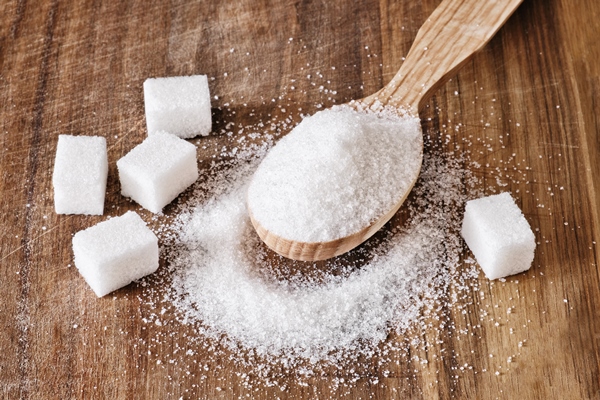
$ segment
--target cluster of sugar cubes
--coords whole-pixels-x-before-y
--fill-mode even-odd
[[[117,162],[122,194],[131,198],[153,213],[158,213],[198,179],[199,174],[197,165],[196,146],[182,139],[210,133],[212,124],[208,80],[205,75],[180,77],[151,78],[144,81],[144,97],[148,137]],[[155,271],[158,266],[158,243],[156,237],[136,213],[129,212],[120,217],[114,218],[77,233],[73,239],[73,249],[77,268],[93,290],[100,297]],[[106,141],[103,137],[59,135],[53,178],[55,209],[58,214],[103,214],[108,169]]]
[[[523,272],[529,269],[534,258],[535,244],[535,237],[529,224],[509,193],[504,193],[473,200],[467,202],[461,231],[462,236],[488,279],[496,279]]]
[[[210,132],[212,123],[208,82],[206,75],[195,75],[182,77],[150,78],[144,82],[144,98],[148,137],[117,162],[122,195],[133,199],[145,208],[155,213],[161,212],[163,207],[168,204],[194,182],[198,177],[195,146],[182,139],[202,135],[206,135]]]

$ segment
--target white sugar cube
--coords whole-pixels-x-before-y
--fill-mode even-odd
[[[509,193],[500,194],[473,200],[467,202],[461,231],[462,235],[488,279],[496,279],[522,272],[529,269],[534,258],[535,242],[535,237],[527,221]]]
[[[52,181],[54,190],[54,202],[56,214],[80,214],[99,215],[103,214],[104,203],[108,170],[106,138],[97,136],[81,136],[59,135]]]
[[[161,212],[163,207],[173,201],[176,197],[197,180],[198,176],[198,171],[196,153],[196,147],[190,143],[173,135],[163,132],[158,132],[148,137],[140,144],[134,148],[126,155],[117,161],[117,165],[121,187],[121,193],[125,196],[130,197],[142,206],[152,212],[157,213]]]
[[[144,93],[145,111],[148,135],[161,131],[165,131],[183,138],[190,138],[199,135],[207,136],[211,130],[211,114],[210,95],[207,76],[203,75],[190,76],[155,78],[149,78],[143,83]]]
[[[158,239],[147,226],[137,213],[130,211],[119,217],[112,218],[75,234],[72,240],[75,265],[85,280],[99,298],[130,283],[156,271],[159,264]]]

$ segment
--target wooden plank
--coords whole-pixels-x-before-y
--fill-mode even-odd
[[[509,190],[514,194],[536,233],[538,245],[532,271],[502,281],[488,282],[482,275],[461,305],[445,309],[446,328],[426,331],[407,357],[379,368],[375,359],[367,368],[378,383],[366,377],[353,384],[333,385],[336,375],[309,379],[304,387],[291,376],[285,379],[285,390],[262,383],[247,384],[243,374],[254,375],[253,366],[242,366],[192,341],[194,330],[174,322],[169,305],[152,279],[97,300],[72,265],[71,236],[79,230],[138,206],[120,196],[115,161],[146,137],[141,85],[146,77],[203,73],[211,77],[216,132],[268,119],[276,122],[371,94],[388,82],[398,69],[418,29],[440,1],[285,2],[281,1],[173,1],[169,3],[68,1],[43,0],[39,2],[7,1],[0,4],[0,293],[0,391],[2,398],[369,398],[588,399],[600,397],[600,279],[598,268],[600,149],[599,133],[600,47],[596,42],[600,3],[593,0],[526,0],[495,38],[431,99],[421,116],[429,144],[425,152],[467,152],[475,164],[466,164],[482,182],[482,191]],[[59,216],[53,212],[51,175],[58,134],[102,135],[108,139],[110,168],[105,217]],[[235,137],[220,135],[199,140],[199,166],[206,171],[215,149],[234,143]],[[164,308],[163,325],[148,322]],[[143,218],[159,226],[150,213],[139,211]]]

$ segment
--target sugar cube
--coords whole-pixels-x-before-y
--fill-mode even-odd
[[[534,258],[535,242],[535,237],[527,221],[509,193],[500,194],[473,200],[467,202],[461,231],[462,235],[488,279],[496,279],[522,272],[529,269]]]
[[[117,165],[121,187],[121,193],[125,196],[130,197],[142,206],[152,212],[157,213],[161,212],[163,207],[173,201],[176,197],[197,180],[199,175],[197,166],[196,147],[192,144],[171,134],[163,132],[158,132],[148,137],[140,144],[123,157],[117,161]]]
[[[99,298],[130,283],[156,271],[159,264],[158,239],[137,213],[130,211],[119,217],[112,218],[75,234],[72,241],[75,265],[85,280]]]
[[[106,141],[105,137],[93,136],[81,136],[59,135],[58,140],[52,181],[54,190],[54,202],[56,214],[78,214],[99,215],[103,214],[108,168]]]
[[[210,95],[207,76],[203,75],[190,76],[150,78],[143,83],[144,93],[145,111],[148,135],[152,135],[159,131],[165,131],[182,138],[190,138],[199,135],[207,136],[211,130],[211,114]]]

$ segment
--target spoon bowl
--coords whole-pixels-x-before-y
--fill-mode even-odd
[[[472,55],[485,46],[520,4],[523,0],[444,0],[434,11],[418,31],[416,38],[400,69],[390,82],[377,92],[361,100],[351,102],[350,105],[357,109],[377,111],[389,106],[400,109],[415,117],[434,92],[468,62]],[[266,228],[261,220],[257,219],[249,203],[248,210],[250,219],[258,235],[267,246],[284,257],[304,261],[315,261],[327,259],[344,253],[356,247],[368,239],[384,225],[399,210],[419,176],[423,153],[422,135],[419,135],[419,151],[410,154],[416,159],[409,163],[411,169],[404,174],[411,180],[396,197],[397,201],[393,205],[356,231],[332,240],[316,241],[303,241],[293,240],[277,234]]]

